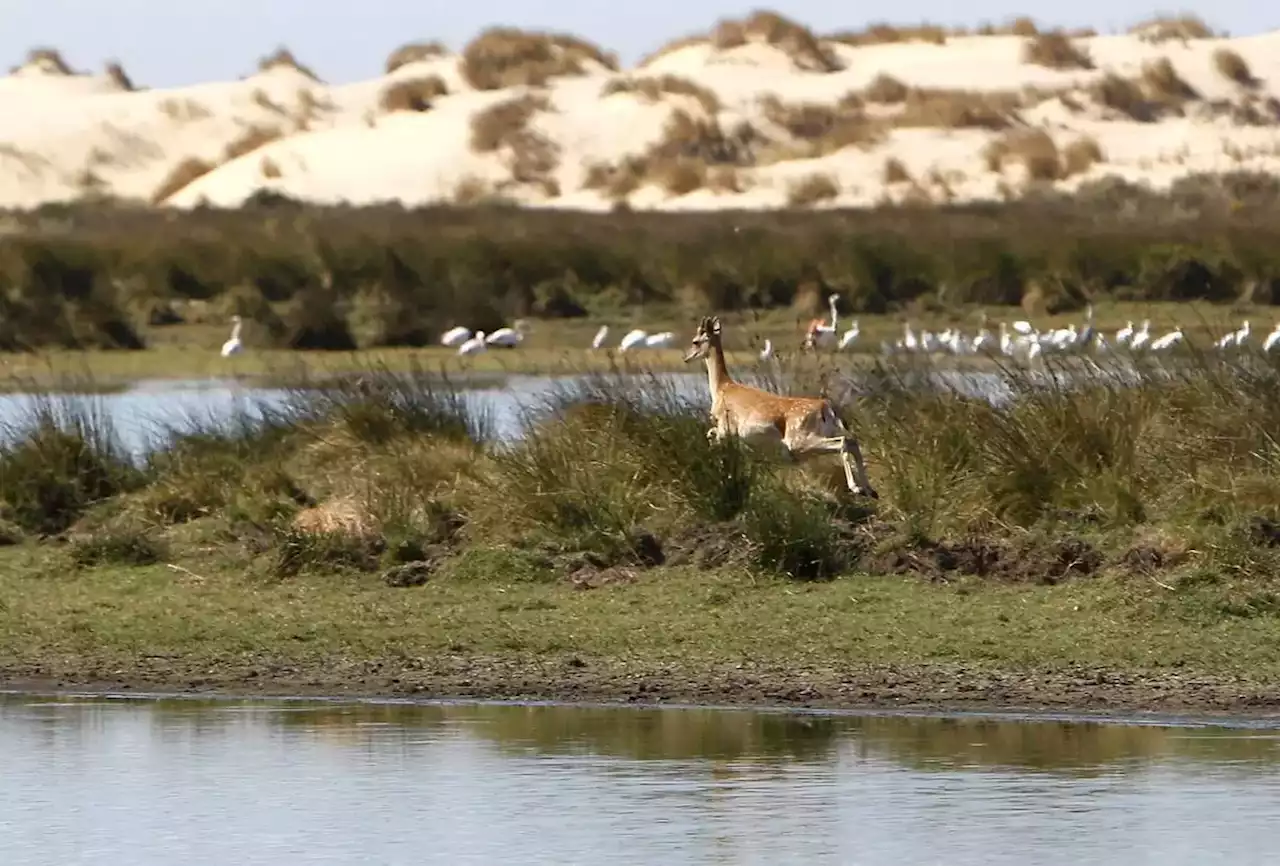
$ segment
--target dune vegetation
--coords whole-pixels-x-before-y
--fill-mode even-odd
[[[286,408],[168,430],[145,461],[131,460],[93,405],[51,396],[32,401],[27,417],[9,422],[0,454],[0,621],[4,676],[242,686],[250,679],[336,688],[623,696],[649,675],[670,695],[848,703],[884,698],[886,670],[915,671],[907,697],[927,701],[991,701],[972,681],[1021,683],[1004,696],[1058,704],[1077,691],[1052,692],[1071,671],[1122,673],[1134,691],[1106,699],[1133,705],[1202,705],[1209,701],[1272,700],[1264,683],[1277,672],[1280,463],[1275,449],[1280,365],[1248,352],[1235,358],[1189,356],[1169,365],[1125,365],[1052,379],[1009,368],[993,375],[994,402],[932,385],[928,364],[904,361],[826,383],[863,445],[879,500],[849,499],[838,464],[781,465],[732,441],[708,443],[706,397],[685,397],[660,376],[588,375],[529,408],[519,440],[495,443],[490,420],[432,371],[378,371],[299,392]],[[785,391],[816,394],[821,368],[794,368],[752,381]],[[760,671],[759,691],[736,693],[734,667]],[[848,694],[850,671],[867,688]]]

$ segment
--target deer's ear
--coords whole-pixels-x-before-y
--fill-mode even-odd
[[[721,325],[720,321],[718,317],[713,317],[710,322],[713,332],[719,334],[721,331]]]

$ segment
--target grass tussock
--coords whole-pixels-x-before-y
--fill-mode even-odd
[[[403,67],[413,63],[431,61],[447,55],[449,50],[443,43],[436,41],[408,43],[397,48],[387,57],[384,68],[386,73],[390,74]]]
[[[660,102],[665,95],[685,96],[695,99],[707,116],[715,116],[721,109],[721,103],[715,92],[685,77],[668,74],[659,76],[619,77],[610,80],[602,90],[602,97],[620,93],[636,94],[651,102]]]
[[[743,19],[726,19],[719,22],[710,35],[710,43],[717,49],[726,50],[757,42],[773,46],[784,52],[798,70],[822,73],[838,72],[844,65],[831,47],[806,27],[776,12],[760,10]]]
[[[882,169],[882,182],[886,184],[904,183],[912,180],[911,175],[902,161],[895,157],[890,157],[885,160]]]
[[[852,146],[865,147],[880,143],[885,138],[885,125],[878,119],[869,117],[863,108],[861,97],[854,93],[834,104],[784,102],[771,94],[760,102],[766,120],[780,129],[790,140],[805,145],[803,156],[818,157]]]
[[[890,105],[905,102],[910,92],[910,88],[898,79],[880,72],[864,89],[864,97],[869,102]]]
[[[1017,93],[996,91],[969,91],[946,89],[911,88],[906,91],[901,101],[902,109],[890,119],[897,127],[971,128],[991,130],[1006,129],[1014,123],[1023,98]]]
[[[787,191],[787,202],[790,207],[806,207],[835,198],[839,193],[839,186],[835,179],[828,174],[817,172],[805,176],[789,184]]]
[[[476,89],[491,90],[517,86],[543,86],[552,77],[584,74],[589,68],[586,64],[591,63],[605,69],[616,70],[618,66],[616,57],[577,37],[567,34],[528,31],[507,27],[493,27],[481,33],[466,46],[462,54],[461,70],[466,80]]]
[[[1183,15],[1179,16],[1160,16],[1136,24],[1130,28],[1129,33],[1138,36],[1144,41],[1152,43],[1159,43],[1176,40],[1181,41],[1215,38],[1216,34],[1210,26],[1201,19],[1192,15]]]
[[[1023,44],[1022,55],[1023,62],[1060,70],[1088,70],[1094,68],[1094,64],[1088,52],[1074,44],[1070,38],[1061,32],[1041,33],[1029,39]]]
[[[36,47],[28,50],[24,63],[11,69],[13,73],[24,67],[32,67],[37,68],[49,74],[68,76],[73,76],[78,74],[66,61],[58,49],[50,47]]]
[[[940,46],[946,44],[948,35],[956,33],[943,26],[926,23],[915,25],[902,26],[885,23],[875,23],[860,31],[840,31],[829,34],[823,38],[830,41],[855,47],[906,42],[922,42]]]
[[[437,99],[448,94],[448,86],[438,74],[396,81],[385,86],[379,96],[379,106],[383,112],[390,113],[399,111],[414,112],[423,112],[429,110]]]
[[[984,150],[984,157],[988,170],[999,173],[1014,165],[1022,167],[1028,179],[1038,181],[1054,181],[1064,176],[1064,166],[1062,157],[1054,140],[1046,131],[1038,129],[1030,130],[1023,129],[1007,133],[989,144]]]
[[[323,83],[318,75],[308,66],[300,62],[286,46],[279,46],[276,50],[260,59],[258,63],[258,69],[260,73],[264,73],[281,68],[291,69],[318,83]]]
[[[527,94],[491,105],[473,116],[471,126],[471,147],[478,153],[503,152],[507,159],[513,182],[517,184],[539,184],[550,194],[559,194],[549,186],[552,182],[551,174],[559,166],[560,156],[559,149],[552,141],[532,127],[531,123],[538,112],[551,110],[551,106],[547,98],[534,94]]]
[[[1090,136],[1082,136],[1069,143],[1061,151],[1062,176],[1066,177],[1086,173],[1095,165],[1105,162],[1105,155],[1098,141]]]
[[[1170,60],[1166,56],[1143,64],[1140,81],[1149,99],[1164,105],[1175,107],[1180,106],[1184,103],[1199,98],[1198,92],[1180,76]]]
[[[1239,53],[1227,48],[1218,48],[1213,55],[1214,68],[1225,78],[1246,88],[1252,88],[1257,86],[1259,82],[1254,76],[1248,64]]]
[[[225,163],[258,150],[284,137],[283,131],[277,127],[261,126],[254,125],[247,128],[227,145],[222,154]]]
[[[174,195],[207,174],[214,170],[217,166],[207,161],[189,157],[174,166],[153,192],[150,199],[153,204],[162,204]]]
[[[121,63],[117,61],[109,61],[105,66],[105,73],[110,80],[114,82],[118,89],[124,92],[135,92],[137,88],[131,78],[127,73]]]

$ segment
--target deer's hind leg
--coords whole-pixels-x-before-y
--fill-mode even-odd
[[[855,495],[864,495],[870,498],[880,498],[869,482],[860,447],[855,437],[845,431],[840,435],[830,436],[804,435],[786,438],[783,444],[796,459],[819,454],[838,454],[844,470],[848,489]]]

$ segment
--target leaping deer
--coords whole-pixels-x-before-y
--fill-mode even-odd
[[[798,461],[821,454],[839,453],[848,487],[854,494],[879,498],[868,480],[859,444],[846,428],[829,400],[822,398],[786,397],[743,385],[733,380],[727,369],[721,341],[721,324],[718,318],[703,317],[684,358],[686,364],[698,358],[705,359],[712,401],[711,412],[713,425],[707,432],[708,439],[718,441],[731,434],[748,442],[778,444],[792,460]]]

